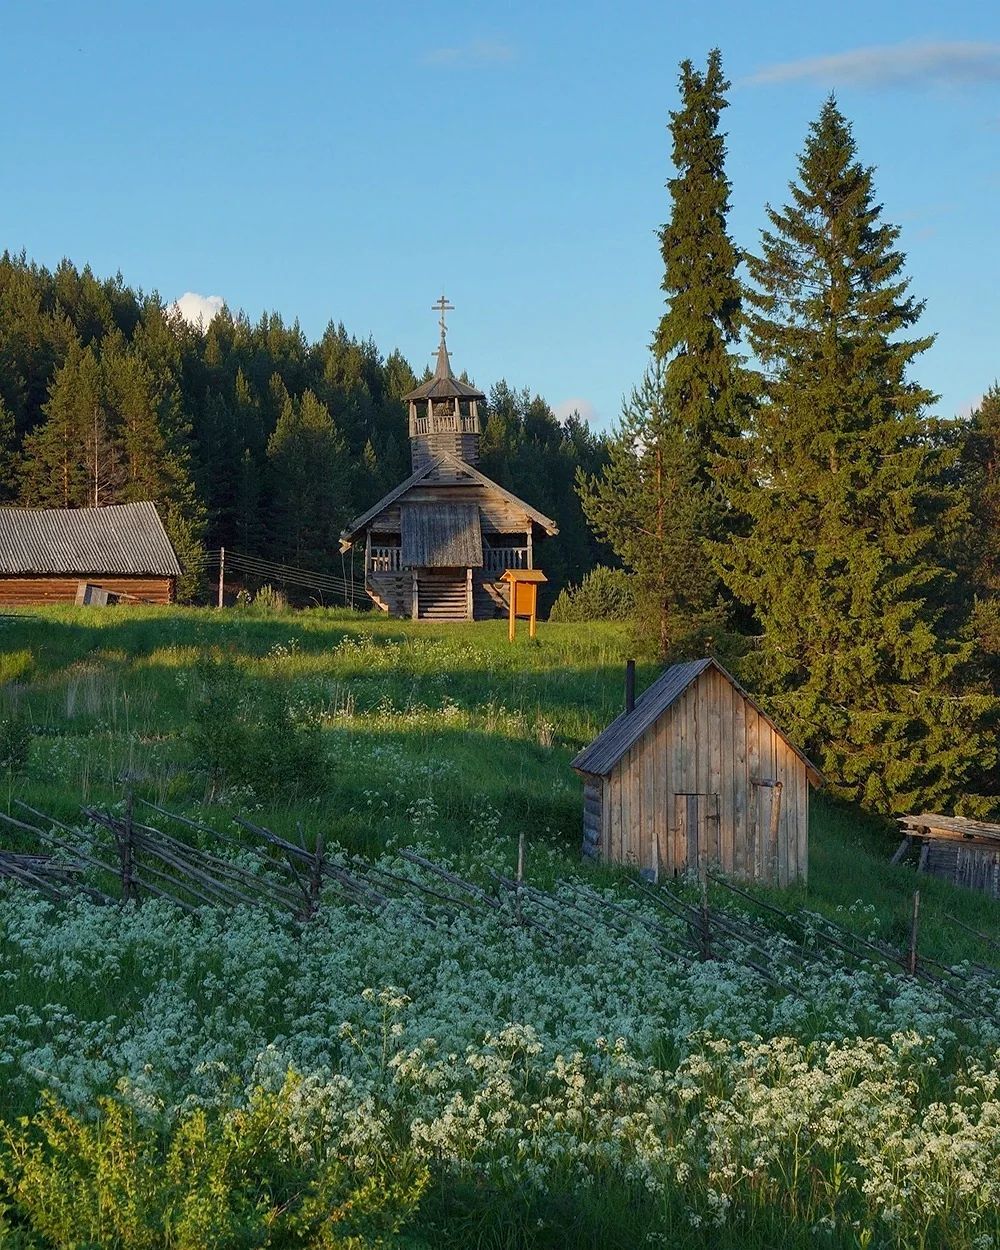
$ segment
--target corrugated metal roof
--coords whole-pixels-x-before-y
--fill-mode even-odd
[[[607,776],[622,757],[656,721],[695,681],[707,668],[712,667],[719,671],[771,726],[780,737],[805,764],[811,778],[816,784],[822,780],[819,771],[758,706],[726,669],[711,657],[677,664],[670,667],[639,696],[631,713],[623,712],[587,747],[574,758],[570,766],[582,773]]]
[[[0,575],[48,574],[102,574],[180,576],[180,568],[155,506],[151,501],[94,508],[66,509],[27,509],[0,506]]]
[[[482,567],[483,561],[479,506],[470,503],[437,503],[431,504],[401,504],[401,560],[404,567]]]

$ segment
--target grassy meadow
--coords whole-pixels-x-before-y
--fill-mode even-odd
[[[12,884],[0,892],[0,1246],[29,1247],[524,1247],[961,1247],[1000,1246],[1000,981],[971,981],[979,1015],[962,1023],[933,991],[879,969],[798,969],[778,930],[769,957],[792,993],[777,993],[745,966],[666,960],[649,934],[650,909],[619,872],[580,864],[581,792],[568,760],[620,710],[628,635],[618,626],[541,624],[537,641],[506,642],[506,624],[419,625],[340,611],[64,608],[0,620],[2,806],[22,800],[87,833],[79,805],[121,804],[124,790],[234,834],[229,812],[384,863],[401,847],[417,845],[470,877],[513,868],[519,834],[527,835],[528,879],[556,892],[582,880],[633,920],[610,931],[580,931],[569,956],[482,916],[441,917],[397,901],[375,920],[330,897],[308,926],[257,911],[185,915],[155,899],[135,909],[52,904]],[[895,828],[818,794],[812,804],[809,886],[779,896],[901,946],[908,933],[914,871],[889,865]],[[950,919],[996,934],[996,904],[923,879],[920,953],[948,964],[990,964],[995,952]],[[640,665],[640,690],[656,672]]]
[[[0,801],[18,798],[71,823],[82,804],[118,803],[129,778],[136,795],[176,810],[224,820],[226,811],[247,814],[283,834],[318,832],[352,852],[369,855],[406,842],[431,823],[434,842],[474,870],[462,851],[485,818],[511,864],[520,832],[549,851],[544,864],[579,864],[582,788],[568,761],[622,709],[624,660],[630,653],[627,630],[611,623],[543,624],[534,643],[522,633],[511,647],[504,622],[432,625],[334,609],[257,614],[252,610],[122,608],[107,612],[65,607],[10,618],[0,623],[0,714],[30,723],[34,733],[25,767],[3,777]],[[870,926],[872,913],[850,905],[872,908],[886,939],[906,940],[913,887],[913,871],[886,863],[897,843],[895,826],[816,794],[811,811],[809,890],[790,897],[858,926]],[[234,706],[222,699],[205,707],[205,665],[221,669],[219,685],[233,673],[246,680],[249,698],[272,696],[293,721],[313,728],[323,775],[310,779],[311,795],[298,798],[293,756],[286,771],[277,741],[260,745],[266,766],[213,780],[193,722],[201,708],[210,739]],[[990,950],[947,921],[949,914],[980,930],[996,927],[995,905],[927,878],[922,881],[923,945],[933,958],[990,960]],[[659,670],[639,665],[639,691]]]

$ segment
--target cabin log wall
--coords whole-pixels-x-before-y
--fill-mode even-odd
[[[167,577],[137,577],[121,576],[105,577],[98,574],[82,574],[74,577],[0,577],[0,606],[25,606],[76,602],[77,591],[81,581],[99,586],[113,593],[127,595],[152,603],[168,604],[174,601],[174,579]]]

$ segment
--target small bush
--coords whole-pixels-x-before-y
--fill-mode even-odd
[[[570,586],[562,590],[552,607],[549,619],[553,621],[574,622],[597,620],[623,621],[632,620],[636,611],[636,600],[631,577],[625,570],[599,565],[589,572],[578,586]]]
[[[269,584],[264,584],[255,594],[253,600],[254,608],[265,613],[282,613],[288,610],[288,600],[284,593],[276,589]]]
[[[271,1246],[357,1250],[392,1245],[417,1208],[427,1184],[427,1169],[407,1154],[374,1157],[363,1170],[350,1162],[329,1135],[302,1124],[296,1100],[300,1079],[292,1072],[279,1092],[253,1090],[245,1108],[211,1115],[201,1108],[184,1113],[165,1131],[141,1121],[132,1109],[110,1098],[99,1099],[96,1119],[78,1117],[48,1094],[35,1117],[0,1126],[0,1244],[79,1250],[85,1247],[117,1247],[121,1250],[222,1250],[229,1247]]]
[[[10,779],[23,772],[27,764],[34,734],[31,725],[21,716],[13,714],[7,718],[0,720],[0,773]]]
[[[286,689],[264,683],[252,683],[236,664],[214,657],[202,658],[196,668],[197,696],[186,738],[193,768],[205,775],[209,800],[223,791],[239,786],[259,798],[314,797],[323,788],[327,761],[318,718],[305,706],[288,699]]]

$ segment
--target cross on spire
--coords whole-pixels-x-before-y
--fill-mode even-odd
[[[454,306],[449,302],[445,296],[441,295],[436,303],[432,306],[432,310],[439,311],[440,341],[437,354],[437,363],[435,371],[435,377],[452,377],[449,355],[446,344],[446,327],[445,316],[446,312],[454,310]]]
[[[441,332],[442,339],[444,339],[446,333],[445,312],[454,310],[454,306],[450,303],[444,295],[441,295],[438,300],[432,307],[432,309],[440,312],[439,324]]]

